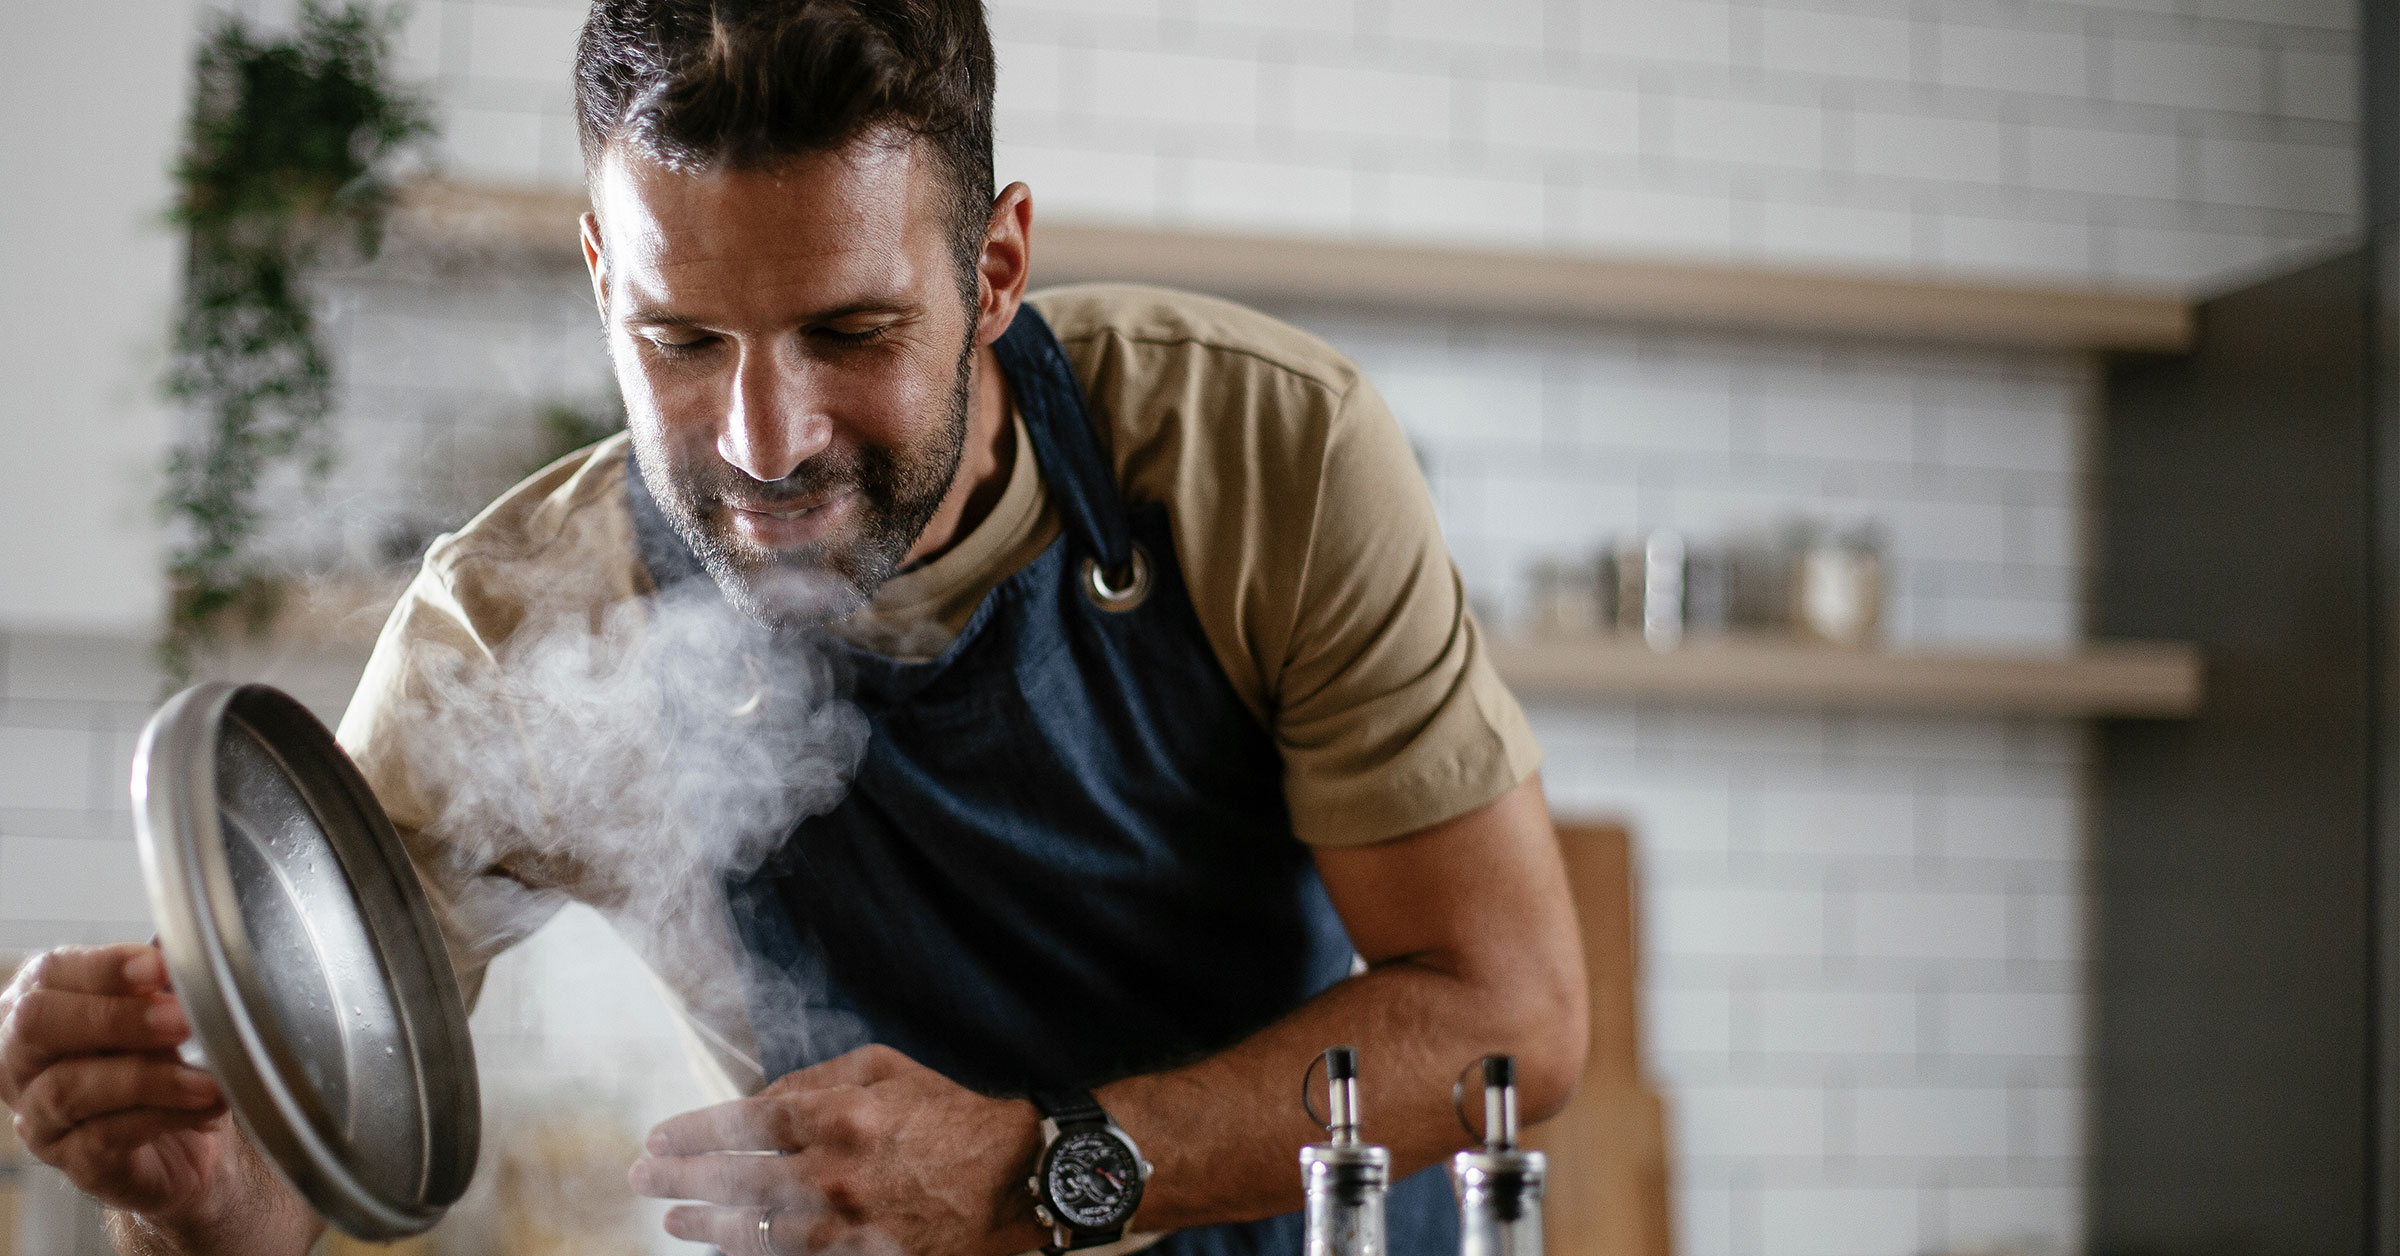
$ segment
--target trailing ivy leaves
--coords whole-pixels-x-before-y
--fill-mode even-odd
[[[163,506],[176,535],[169,558],[170,616],[160,655],[171,676],[188,678],[196,651],[213,642],[229,621],[263,626],[280,603],[282,584],[251,549],[266,516],[256,494],[273,467],[296,458],[311,481],[321,480],[333,457],[325,423],[332,401],[332,371],[309,305],[306,274],[332,248],[374,254],[392,194],[390,168],[399,152],[433,133],[426,103],[390,82],[386,60],[396,16],[354,1],[336,10],[308,0],[289,38],[262,37],[236,16],[222,18],[200,43],[187,137],[175,173],[179,194],[171,216],[189,236],[185,280],[165,391],[187,410],[191,429],[170,455]]]

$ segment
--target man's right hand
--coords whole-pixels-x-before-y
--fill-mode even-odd
[[[122,945],[54,949],[30,960],[0,995],[0,1101],[14,1112],[14,1130],[35,1157],[61,1170],[80,1189],[108,1205],[172,1230],[206,1230],[239,1204],[254,1180],[242,1162],[249,1154],[213,1078],[182,1063],[175,1050],[190,1034],[181,1006],[167,986],[163,955],[152,945]]]

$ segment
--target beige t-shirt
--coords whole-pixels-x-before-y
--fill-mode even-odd
[[[1349,361],[1313,336],[1231,303],[1145,287],[1094,285],[1053,290],[1031,298],[1066,349],[1129,504],[1164,503],[1188,591],[1207,640],[1233,686],[1281,752],[1294,833],[1309,844],[1358,845],[1404,835],[1471,811],[1531,776],[1540,755],[1519,707],[1493,671],[1407,442],[1379,396]],[[626,897],[621,878],[566,838],[523,842],[437,833],[447,785],[424,775],[406,749],[435,692],[422,677],[427,658],[497,667],[511,636],[531,619],[577,614],[592,623],[654,590],[635,546],[622,434],[542,471],[433,548],[387,624],[339,734],[409,844],[470,992],[491,957],[540,922],[539,906],[577,898],[607,911]],[[940,557],[893,579],[836,631],[870,650],[906,657],[932,656],[956,635],[988,592],[1059,537],[1060,522],[1020,418],[1014,464],[993,513]],[[687,931],[671,964],[645,952],[700,1043],[737,1090],[763,1085],[725,934]]]

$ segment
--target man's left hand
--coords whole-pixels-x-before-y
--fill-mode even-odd
[[[1039,1147],[1039,1116],[1028,1101],[990,1098],[968,1090],[886,1046],[870,1045],[779,1079],[755,1096],[680,1115],[656,1126],[629,1177],[633,1189],[646,1196],[705,1201],[670,1209],[664,1227],[676,1238],[713,1244],[731,1256],[800,1256],[833,1248],[927,1256],[997,1256],[1041,1245],[1024,1181]],[[771,1210],[771,1249],[761,1242],[760,1219]]]

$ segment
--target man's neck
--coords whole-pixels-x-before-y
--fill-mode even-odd
[[[972,359],[972,401],[959,464],[949,491],[903,562],[909,565],[932,561],[962,541],[989,515],[1004,493],[1017,451],[1006,380],[989,345],[977,347]]]

